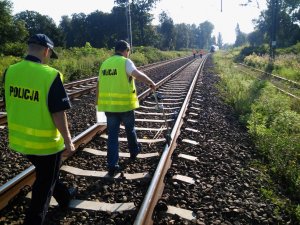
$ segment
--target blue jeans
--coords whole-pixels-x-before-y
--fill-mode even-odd
[[[137,141],[137,137],[136,132],[134,127],[135,121],[134,111],[132,109],[131,111],[125,112],[106,112],[105,114],[107,118],[108,139],[107,144],[108,151],[107,153],[107,157],[108,169],[112,169],[116,167],[118,165],[119,155],[119,144],[118,140],[121,121],[124,124],[127,138],[129,151],[131,154],[135,154],[139,152],[140,150],[139,145]]]

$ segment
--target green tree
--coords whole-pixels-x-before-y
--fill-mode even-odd
[[[57,46],[62,46],[63,44],[63,36],[62,32],[56,25],[53,19],[48,16],[41,15],[40,13],[34,11],[30,11],[26,10],[15,15],[15,20],[21,22],[22,20],[25,24],[25,26],[28,31],[30,36],[37,33],[43,33],[49,36],[54,42]]]
[[[71,30],[69,35],[73,38],[72,39],[70,43],[68,45],[72,47],[81,47],[85,46],[87,39],[85,35],[87,35],[86,17],[88,17],[83,13],[74,13],[76,14],[72,14],[71,25]]]
[[[191,31],[190,26],[184,23],[180,23],[182,24],[176,24],[174,28],[175,30],[175,48],[176,50],[185,49],[189,48],[191,43]]]
[[[190,26],[190,43],[189,48],[200,48],[199,43],[200,32],[198,27],[194,24],[193,24],[191,25]]]
[[[7,26],[11,26],[12,22],[11,9],[12,5],[10,1],[4,0],[5,1],[0,1],[0,45],[2,45],[10,39],[9,35],[7,35]]]
[[[162,37],[161,48],[165,50],[169,50],[174,48],[175,30],[173,20],[168,16],[166,12],[163,11],[159,16],[160,25],[159,28],[159,33],[160,33]]]
[[[63,46],[68,48],[71,47],[71,43],[73,42],[72,32],[72,28],[71,19],[67,16],[62,16],[61,19],[59,26],[63,33]]]
[[[217,44],[216,37],[214,36],[212,36],[211,41],[210,40],[211,45],[216,45]]]
[[[113,47],[115,43],[116,40],[119,39],[128,40],[126,41],[130,42],[129,37],[130,36],[129,31],[127,28],[127,22],[126,18],[127,9],[123,7],[116,7],[118,6],[114,7],[111,14],[110,14],[108,23],[110,32],[112,32],[113,33],[108,36],[107,35],[108,45],[108,46]],[[110,37],[114,37],[113,39]]]
[[[214,26],[211,22],[207,21],[205,21],[199,25],[199,36],[198,43],[199,43],[198,47],[202,49],[209,49],[209,47],[212,43],[213,44],[212,34],[214,27]]]
[[[286,47],[297,43],[300,39],[300,30],[299,26],[300,18],[300,0],[267,0],[267,10],[264,10],[260,15],[258,19],[254,21],[255,25],[255,29],[261,34],[260,40],[264,40],[265,43],[270,43],[270,36],[272,30],[275,26],[276,34],[277,47]],[[272,18],[274,12],[276,16]]]
[[[236,37],[235,44],[234,44],[236,47],[241,46],[247,43],[247,35],[240,30],[239,24],[238,23],[235,29],[236,35]]]
[[[131,21],[133,37],[133,43],[135,43],[135,45],[148,45],[152,43],[153,43],[152,36],[151,38],[151,34],[153,31],[153,26],[151,25],[152,19],[153,21],[153,16],[149,13],[159,0],[130,0],[119,0],[115,0],[115,1],[118,5],[126,8],[129,2],[130,6],[131,12]]]
[[[253,46],[259,46],[261,45],[266,42],[263,40],[265,40],[264,33],[263,35],[260,31],[256,30],[248,34],[247,39],[250,45]]]
[[[12,15],[11,7],[12,9],[12,4],[10,1],[6,0],[1,0],[0,3],[0,45],[2,48],[5,43],[19,42],[23,42],[25,38],[26,38],[28,34],[24,25],[24,23],[17,21],[14,20]]]
[[[113,22],[114,20],[109,18],[114,18],[111,14],[105,13],[99,11],[95,11],[88,15],[87,16],[85,21],[86,25],[85,29],[86,29],[86,41],[90,42],[93,47],[101,48],[102,47],[106,47],[109,37],[113,37],[113,34],[117,31],[114,23]]]

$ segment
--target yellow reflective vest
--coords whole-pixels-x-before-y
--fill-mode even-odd
[[[57,70],[46,65],[30,61],[24,60],[9,67],[6,73],[5,80],[5,96],[7,115],[8,127],[9,147],[14,150],[24,154],[35,155],[48,155],[56,153],[64,149],[64,141],[60,133],[57,129],[49,112],[47,103],[49,90],[58,73]]]
[[[118,55],[114,55],[108,59],[103,62],[100,68],[98,83],[99,81],[98,102],[98,111],[109,112],[126,112],[138,108],[139,104],[135,86],[134,79],[128,79],[126,72],[126,58],[122,56]]]

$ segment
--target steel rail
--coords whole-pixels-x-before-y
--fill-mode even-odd
[[[1,198],[0,205],[0,210],[1,210],[19,193],[21,189],[28,185],[30,186],[33,184],[35,177],[35,171],[34,166],[31,166],[25,170],[9,181],[0,187],[0,200]]]
[[[30,167],[26,169],[18,175],[0,187],[0,210],[2,210],[10,201],[15,196],[26,186],[31,186],[33,183],[35,179],[35,168],[34,166],[30,166]],[[107,126],[100,126],[99,124],[95,124],[82,133],[72,139],[73,142],[75,146],[76,150],[81,146],[85,144],[91,140],[94,136],[104,131],[106,127]],[[66,161],[67,158],[62,159]]]
[[[156,62],[149,64],[143,65],[138,67],[139,70],[149,69],[153,66],[161,65],[165,65],[172,61],[174,62],[177,61],[184,59],[187,59],[191,57],[192,56],[184,56],[186,57],[182,57],[175,59],[170,59],[162,61]]]
[[[285,81],[291,83],[299,88],[300,88],[300,83],[297,82],[292,80],[287,79],[278,75],[277,75],[270,73],[264,71],[259,69],[255,68],[252,67],[242,63],[238,63],[238,64],[251,69],[256,71],[259,72],[269,75],[277,79]]]
[[[0,211],[26,186],[30,186],[33,184],[35,177],[35,173],[34,166],[30,166],[30,167],[26,169],[18,175],[0,187]],[[95,135],[100,134],[105,131],[106,127],[105,125],[94,124],[89,128],[77,136],[71,139],[76,149],[74,153],[82,146],[88,143]],[[156,84],[156,87],[162,86],[161,85],[170,79],[192,62],[189,62],[184,65],[169,75],[161,81]],[[141,101],[153,92],[151,90],[150,88],[138,96],[139,100]],[[67,158],[62,159],[67,161]]]
[[[285,90],[282,90],[284,89],[278,87],[274,84],[271,83],[273,82],[270,82],[272,86],[284,94],[285,94],[291,97],[297,99],[295,100],[300,100],[300,97],[297,96]],[[247,75],[255,77],[257,79],[262,80],[262,79],[257,77],[257,76],[251,74],[241,69],[238,69]],[[290,82],[294,82],[295,81],[291,81],[284,78],[283,80]],[[260,70],[257,71],[264,73],[265,73],[269,75],[270,75],[270,74]],[[241,64],[242,66],[247,67],[247,65],[245,65],[245,66]],[[253,68],[249,67],[251,68],[249,69],[255,69]],[[296,84],[300,85],[300,84],[296,83]]]
[[[166,173],[171,164],[171,156],[176,146],[176,140],[180,132],[180,128],[183,122],[184,115],[187,109],[190,99],[198,78],[205,62],[207,58],[207,55],[202,61],[198,69],[187,94],[182,107],[179,113],[176,121],[173,127],[171,134],[171,139],[170,146],[166,144],[161,157],[158,165],[146,194],[136,218],[133,225],[149,225],[153,224],[152,217],[155,206],[157,202],[161,196],[164,186],[163,181]]]
[[[68,96],[71,98],[69,99],[73,99],[75,98],[91,92],[91,91],[96,90],[96,85],[91,87],[85,88],[82,90],[75,91],[68,94]]]
[[[97,76],[93,77],[92,77],[84,79],[71,82],[70,82],[66,84],[64,84],[65,89],[66,88],[70,88],[74,86],[80,85],[86,83],[96,82],[97,80]]]
[[[163,79],[157,83],[155,85],[156,89],[157,89],[165,83],[172,78],[181,71],[193,62],[196,60],[194,58],[193,60],[187,63],[179,68]],[[146,99],[144,98],[149,95],[150,92],[151,94],[151,90],[149,89],[148,89],[143,92],[143,93],[139,95],[139,100],[141,97],[141,101],[142,99]]]
[[[298,100],[300,100],[300,97],[299,97],[284,90],[274,85],[272,86],[274,87],[281,92],[289,96]]]

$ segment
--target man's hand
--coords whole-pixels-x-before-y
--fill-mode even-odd
[[[75,151],[75,148],[72,142],[68,142],[70,143],[65,143],[65,149],[62,154],[62,157],[67,158],[72,155]]]
[[[150,84],[148,84],[149,86],[150,89],[151,87],[152,91],[155,91],[155,84],[150,78],[149,81],[150,79]]]
[[[74,145],[73,145],[70,133],[68,128],[68,124],[66,114],[64,111],[59,111],[61,112],[51,113],[54,123],[64,139],[65,149],[62,154],[62,157],[68,157],[74,153],[75,149]]]
[[[149,89],[150,87],[154,92],[155,90],[155,85],[151,85],[153,84],[149,85]]]

